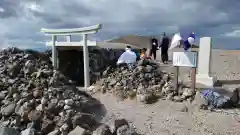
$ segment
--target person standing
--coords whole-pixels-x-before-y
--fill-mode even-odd
[[[150,55],[149,55],[151,58],[152,54],[155,61],[156,59],[156,52],[158,48],[158,41],[154,36],[151,40],[151,46]]]
[[[165,64],[167,64],[168,60],[168,52],[170,41],[170,39],[165,35],[167,34],[163,33],[163,38],[160,46],[161,48],[161,54],[162,62]]]
[[[191,32],[193,33],[190,33],[188,38],[184,41],[184,51],[191,51],[192,46],[195,42],[195,33]]]

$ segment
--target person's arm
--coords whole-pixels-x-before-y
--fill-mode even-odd
[[[159,45],[159,47],[163,47],[163,42],[164,44],[165,37],[163,37]]]
[[[118,59],[117,64],[117,65],[123,63],[124,63],[124,59],[125,55],[124,57],[125,53],[124,51],[123,55],[122,53]]]

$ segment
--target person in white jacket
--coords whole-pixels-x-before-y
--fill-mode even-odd
[[[128,46],[125,48],[125,52],[122,54],[121,55],[118,60],[117,63],[117,65],[126,64],[127,64],[130,69],[132,69],[136,62],[137,58],[137,57],[136,53],[132,51],[130,46]]]

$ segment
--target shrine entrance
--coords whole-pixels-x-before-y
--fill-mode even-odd
[[[41,32],[45,33],[45,35],[49,35],[53,37],[51,42],[47,42],[47,46],[51,46],[52,48],[52,61],[54,69],[58,69],[62,71],[71,79],[75,80],[75,79],[79,80],[76,82],[80,83],[84,81],[84,87],[86,88],[90,86],[89,64],[89,55],[88,46],[96,46],[96,42],[92,42],[87,40],[88,35],[97,33],[100,28],[101,30],[101,24],[100,24],[92,26],[80,28],[66,29],[47,29],[43,28],[42,27]],[[72,42],[71,40],[71,36],[73,35],[78,35],[82,37],[82,41],[76,42]],[[66,36],[66,41],[64,42],[58,42],[57,40],[57,36]],[[83,75],[85,79],[80,79]]]

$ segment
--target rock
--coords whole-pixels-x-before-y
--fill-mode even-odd
[[[41,100],[41,104],[43,105],[47,104],[48,100],[46,97],[43,97]]]
[[[20,107],[15,109],[15,113],[20,116],[21,116],[22,120],[24,121],[28,121],[28,111],[30,111],[26,108],[24,107],[26,106],[20,106]]]
[[[10,120],[5,121],[1,122],[1,126],[5,127],[9,126],[10,122]]]
[[[207,109],[208,103],[208,101],[202,97],[201,93],[198,91],[197,91],[194,99],[194,103],[196,106],[197,107],[200,109]]]
[[[74,102],[72,99],[65,99],[65,104],[71,106],[75,103]]]
[[[154,68],[150,65],[148,65],[145,67],[145,71],[148,73],[150,73],[153,69]]]
[[[110,129],[107,125],[102,124],[102,125],[99,126],[93,133],[93,135],[112,135],[112,133]]]
[[[48,119],[44,119],[42,125],[41,131],[45,134],[47,134],[54,130],[55,126],[53,121]]]
[[[115,126],[116,128],[124,125],[128,125],[128,123],[126,119],[116,119],[114,123],[115,123]]]
[[[63,124],[60,128],[60,130],[62,133],[67,132],[68,132],[69,128],[68,124],[67,123]]]
[[[5,98],[6,94],[2,92],[0,92],[0,100],[3,100]]]
[[[148,101],[149,99],[154,98],[156,97],[156,93],[162,91],[163,84],[168,83],[166,84],[171,84],[168,82],[172,79],[171,76],[167,73],[162,73],[160,69],[160,66],[154,62],[150,60],[140,60],[137,65],[133,70],[126,69],[121,67],[120,68],[116,68],[108,69],[108,74],[101,80],[102,84],[102,89],[103,93],[107,92],[108,89],[112,89],[111,92],[113,91],[117,97],[122,97],[118,99],[124,99],[128,97],[135,98],[132,96],[137,96],[137,99],[142,102]],[[170,90],[173,90],[172,86],[166,86],[168,90],[167,92],[168,94]],[[137,88],[137,94],[132,94],[135,93],[130,91],[136,90]],[[153,89],[151,90],[146,90],[148,89]],[[143,92],[142,90],[138,89],[143,89]],[[143,88],[138,88],[141,87]]]
[[[192,89],[186,88],[183,90],[183,95],[182,93],[183,97],[190,97],[194,95],[195,93]]]
[[[230,100],[233,105],[237,105],[239,103],[240,99],[240,88],[238,88],[234,89],[234,91],[232,93],[232,97],[231,95]]]
[[[13,97],[14,101],[16,101],[16,102],[20,100],[20,95],[18,93],[14,93],[12,97]]]
[[[60,135],[61,132],[59,130],[55,130],[53,131],[47,134],[50,135]]]
[[[109,84],[111,86],[115,85],[117,82],[115,79],[112,79]]]
[[[13,128],[4,127],[0,127],[0,135],[20,135],[20,132]]]
[[[169,93],[166,98],[166,100],[171,100],[169,101],[173,100],[173,93]]]
[[[173,99],[174,101],[179,102],[183,101],[181,97],[179,96],[174,96]]]
[[[70,134],[67,135],[84,135],[86,131],[86,130],[78,126],[76,126],[75,129],[68,133]],[[101,134],[96,134],[99,135]]]
[[[40,111],[32,110],[28,115],[29,120],[32,121],[36,121],[41,119],[42,115],[42,113]]]
[[[92,129],[95,125],[96,127],[97,123],[93,117],[89,115],[78,114],[76,115],[72,118],[73,129],[74,128],[78,126],[79,126],[85,129]]]
[[[78,52],[74,53],[70,51],[62,55],[62,51],[59,51],[59,56],[61,60],[59,70],[54,70],[50,59],[51,55],[51,52],[46,52],[42,53],[30,50],[22,50],[15,48],[9,48],[0,51],[0,96],[1,110],[0,117],[2,126],[13,127],[22,132],[20,133],[25,135],[38,134],[45,134],[56,135],[60,134],[64,135],[69,133],[73,129],[77,127],[85,128],[86,132],[94,131],[99,124],[95,119],[96,114],[93,108],[100,104],[100,102],[84,91],[77,89],[70,74],[80,77],[79,80],[83,79],[82,59]],[[144,80],[146,63],[141,70],[133,73],[123,68],[116,71],[117,74],[112,74],[114,66],[108,68],[108,63],[115,63],[115,59],[109,59],[108,51],[102,49],[95,52],[93,52],[92,48],[89,49],[90,57],[91,82],[96,76],[100,77],[102,72],[107,68],[106,74],[108,76],[112,76],[103,81],[104,85],[95,87],[99,89],[104,87],[105,91],[109,91],[112,89],[116,89],[120,90],[125,99],[129,91],[133,89],[136,90],[139,82],[143,83],[150,80]],[[12,135],[21,134],[14,129],[10,128],[0,128],[1,133],[5,132],[5,131]],[[138,72],[142,72],[143,80],[138,80],[139,76]],[[155,71],[155,66],[150,64],[148,71],[152,66],[152,71]],[[148,73],[146,79],[155,75]],[[71,60],[76,58],[81,61],[71,62]],[[62,65],[68,66],[65,72]],[[71,67],[78,67],[75,69],[68,69]],[[77,58],[71,54],[76,54]],[[117,76],[120,72],[121,76]],[[112,53],[116,51],[109,51]]]
[[[136,131],[132,128],[128,127],[130,126],[124,125],[120,127],[117,129],[117,131],[116,135],[137,135]]]
[[[127,121],[128,120],[122,119],[117,119],[114,121],[113,134],[116,134],[119,127],[125,126],[129,127],[129,125]]]
[[[41,97],[42,93],[40,90],[34,90],[33,92],[33,96],[36,98]]]
[[[20,135],[35,135],[35,130],[31,128],[28,128],[26,129],[22,131],[21,131]]]
[[[44,105],[40,104],[36,107],[37,112],[38,111],[43,111],[44,107]]]
[[[137,94],[137,101],[140,102],[146,103],[148,100],[149,95],[145,94]]]
[[[188,112],[188,108],[189,107],[185,106],[179,111],[184,112]]]
[[[2,107],[1,110],[1,114],[7,116],[12,114],[15,110],[16,104],[14,103],[10,103],[10,104]]]

